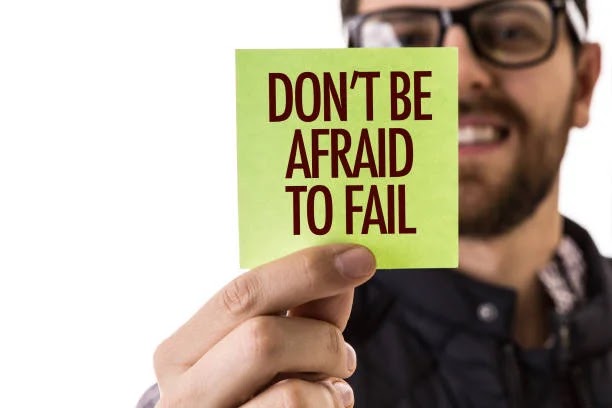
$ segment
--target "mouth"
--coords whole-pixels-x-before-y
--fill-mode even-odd
[[[469,147],[492,147],[501,143],[508,139],[510,132],[509,127],[505,126],[489,124],[482,124],[476,125],[473,124],[461,126],[459,129],[458,139],[460,148]]]

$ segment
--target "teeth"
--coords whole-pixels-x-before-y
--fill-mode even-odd
[[[501,137],[499,130],[492,126],[466,126],[459,129],[459,144],[466,144],[489,143],[496,141]]]

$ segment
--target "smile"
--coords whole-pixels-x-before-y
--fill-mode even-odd
[[[485,125],[469,125],[460,127],[458,137],[460,147],[468,146],[485,145],[495,144],[504,141],[510,134],[509,128],[503,126]]]

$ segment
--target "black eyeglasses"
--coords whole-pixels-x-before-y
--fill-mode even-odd
[[[506,68],[521,68],[537,64],[548,58],[554,50],[558,39],[558,30],[557,17],[565,11],[572,30],[578,42],[583,42],[586,37],[586,23],[574,0],[500,0],[487,1],[463,8],[449,9],[417,8],[407,7],[386,9],[352,17],[347,20],[346,26],[348,30],[350,47],[436,47],[442,45],[447,31],[454,24],[461,25],[466,31],[475,53],[480,57],[490,62]]]

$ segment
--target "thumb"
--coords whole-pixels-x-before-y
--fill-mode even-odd
[[[348,321],[351,312],[354,292],[353,288],[335,295],[327,298],[317,299],[293,308],[288,311],[288,316],[292,316],[310,318],[328,322],[336,326],[342,331],[344,330]],[[367,248],[361,247],[356,247],[354,251],[354,259],[347,261],[344,269],[354,267],[354,263],[361,263],[362,267],[357,269],[362,269],[370,270],[368,280],[373,276],[376,266],[374,255]]]

